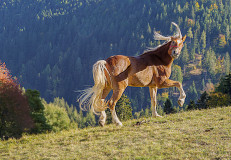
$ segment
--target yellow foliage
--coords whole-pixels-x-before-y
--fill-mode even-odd
[[[210,11],[217,10],[218,8],[217,4],[215,3],[213,4],[211,4],[210,9]]]
[[[195,6],[195,10],[198,11],[200,10],[200,6],[198,2],[196,2]]]
[[[219,46],[223,48],[227,43],[226,40],[225,35],[221,34],[219,36]]]
[[[161,96],[165,98],[168,98],[168,92],[163,92]]]
[[[209,97],[208,104],[210,108],[213,108],[219,106],[228,106],[230,103],[230,98],[227,94],[217,93],[213,93],[211,94],[210,95],[210,99]]]

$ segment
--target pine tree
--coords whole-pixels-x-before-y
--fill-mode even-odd
[[[149,23],[148,22],[148,27],[147,31],[150,35],[152,32],[152,31]]]
[[[166,101],[164,104],[164,112],[167,114],[173,113],[174,109],[173,111],[173,106],[172,102],[168,97]]]
[[[86,127],[91,126],[95,126],[96,124],[95,116],[91,110],[89,113],[88,111],[85,121],[85,125]]]
[[[206,33],[204,29],[201,35],[201,39],[202,49],[205,49],[206,47]]]
[[[187,47],[187,46],[186,42],[184,46],[182,53],[183,51],[182,55],[183,53],[182,58],[183,65],[187,65],[189,60],[189,55]]]
[[[198,108],[201,109],[205,109],[209,108],[208,104],[209,96],[207,92],[206,91],[202,94],[201,94],[200,98],[197,102]]]
[[[196,100],[198,98],[198,94],[196,88],[194,80],[192,84],[189,88],[189,96],[191,100]]]
[[[116,105],[116,112],[118,117],[121,121],[125,121],[131,119],[132,119],[132,108],[130,104],[131,104],[131,103],[128,97],[124,94],[123,94],[119,100]]]
[[[186,109],[187,110],[193,110],[197,108],[197,106],[194,101],[195,100],[190,100],[190,102]]]
[[[191,40],[193,37],[192,29],[191,26],[187,32],[187,36],[190,38],[190,42],[191,44]]]
[[[228,24],[226,27],[226,35],[227,43],[229,41],[230,37],[230,29]]]
[[[202,90],[206,89],[205,88],[205,82],[203,77],[202,82]]]
[[[224,63],[226,76],[227,75],[230,73],[230,57],[228,52],[226,52]]]
[[[36,90],[27,89],[25,94],[28,99],[29,104],[31,112],[31,115],[33,120],[35,124],[35,126],[32,131],[34,133],[40,133],[51,129],[51,127],[48,123],[47,125],[45,114],[44,112],[45,108],[40,97],[40,92]]]

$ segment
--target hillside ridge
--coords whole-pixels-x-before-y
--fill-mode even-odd
[[[12,139],[5,141],[0,141],[0,157],[3,159],[65,159],[229,159],[231,156],[231,144],[229,143],[231,139],[231,130],[230,125],[231,111],[231,107],[224,107],[205,110],[198,110],[173,114],[160,118],[146,118],[147,123],[137,126],[132,126],[138,121],[144,120],[143,119],[127,121],[125,122],[123,127],[118,127],[113,124],[103,127],[91,127],[83,129],[73,129],[56,133],[51,133],[36,135],[25,135],[19,140]]]

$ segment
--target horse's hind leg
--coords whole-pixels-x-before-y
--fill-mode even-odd
[[[109,87],[105,87],[107,88],[104,88],[101,100],[102,104],[106,103],[105,102],[105,99],[111,90],[111,88]],[[106,115],[105,111],[103,111],[100,113],[99,124],[100,126],[104,126],[106,121]]]
[[[125,88],[121,89],[113,89],[113,94],[109,102],[109,107],[111,112],[112,118],[112,122],[119,126],[122,126],[122,124],[118,118],[116,113],[115,108],[117,101],[119,100],[123,93],[125,89]]]

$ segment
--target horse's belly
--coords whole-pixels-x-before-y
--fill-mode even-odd
[[[144,87],[149,85],[152,81],[152,79],[153,75],[151,71],[143,70],[145,71],[141,71],[129,76],[128,80],[128,84],[129,86],[138,87]]]

